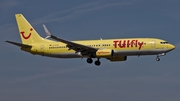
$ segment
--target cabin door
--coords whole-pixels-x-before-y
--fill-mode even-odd
[[[153,48],[154,50],[156,42],[153,40],[151,42],[151,48]]]
[[[44,53],[44,45],[41,45],[40,48],[40,52],[43,53]]]

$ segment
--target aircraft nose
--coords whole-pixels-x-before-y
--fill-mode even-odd
[[[175,46],[171,44],[169,45],[169,49],[174,50],[175,48]]]

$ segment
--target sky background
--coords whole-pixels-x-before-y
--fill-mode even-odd
[[[41,1],[33,0],[0,0],[0,58],[0,101],[179,101],[180,99],[180,29],[180,0],[45,0]],[[51,33],[59,37],[70,40],[109,38],[150,37],[160,38],[168,41],[176,46],[176,49],[161,58],[160,62],[155,61],[156,56],[128,57],[128,61],[112,63],[105,59],[101,59],[102,65],[98,67],[93,64],[87,64],[85,59],[57,59],[39,56],[34,56],[28,53],[22,51],[17,47],[4,42],[5,40],[9,40],[17,42],[21,42],[14,15],[17,13],[22,13],[42,37],[45,37],[45,33],[43,29],[42,24],[46,25]]]

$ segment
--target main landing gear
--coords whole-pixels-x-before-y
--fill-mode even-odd
[[[96,66],[98,66],[102,63],[99,61],[99,58],[94,62]],[[87,63],[91,64],[93,62],[92,58],[87,58]]]
[[[98,66],[102,63],[99,61],[99,57],[98,60],[95,61],[95,65]]]
[[[160,53],[162,54],[158,54],[156,60],[156,61],[160,61],[160,58],[158,57],[163,56],[167,55],[165,54],[167,53]]]
[[[93,61],[91,58],[87,58],[87,63],[91,64]]]

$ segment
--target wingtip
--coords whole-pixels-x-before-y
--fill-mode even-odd
[[[43,27],[47,36],[51,36],[51,34],[44,24],[43,23]]]

